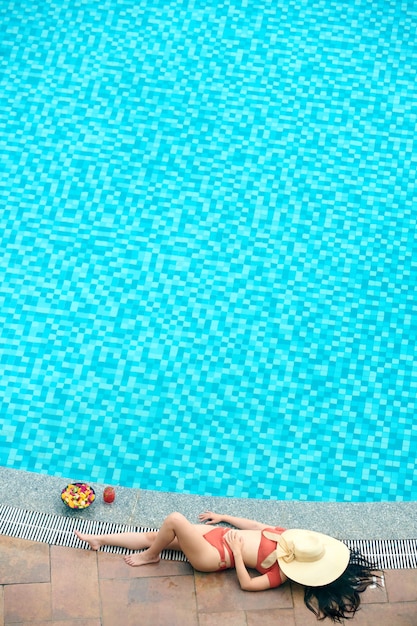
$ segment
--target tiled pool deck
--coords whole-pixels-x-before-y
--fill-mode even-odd
[[[210,626],[221,623],[230,626],[276,626],[307,626],[318,623],[303,605],[301,588],[290,583],[279,590],[253,594],[241,591],[233,571],[207,575],[192,571],[188,563],[163,561],[158,565],[135,569],[126,565],[120,555],[63,547],[2,536],[0,540],[0,626]],[[180,510],[192,521],[202,509],[216,509],[291,526],[301,525],[323,530],[341,538],[379,538],[395,539],[417,537],[417,503],[336,504],[262,501],[197,497],[118,488],[114,505],[104,505],[99,497],[92,508],[78,515],[67,511],[56,496],[66,479],[57,478],[0,468],[0,503],[48,513],[147,526],[158,526],[169,511]],[[369,589],[364,596],[363,609],[354,620],[355,626],[417,626],[417,570],[387,570],[384,589]],[[95,485],[99,495],[103,485]]]
[[[188,564],[165,561],[156,566],[132,568],[124,564],[121,556],[47,545],[23,540],[0,537],[0,626],[216,626],[221,623],[227,626],[309,626],[318,623],[303,605],[301,589],[297,586],[287,584],[281,590],[256,593],[243,592],[239,588],[233,571],[216,574],[195,573]],[[363,608],[354,621],[355,626],[415,626],[417,622],[417,588],[415,571],[400,570],[386,572],[386,585],[383,590],[373,589],[365,592]]]

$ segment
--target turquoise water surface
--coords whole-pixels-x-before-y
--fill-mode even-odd
[[[39,2],[24,0],[1,5],[0,145],[1,149],[0,198],[0,343],[1,385],[0,464],[13,468],[154,490],[242,497],[338,501],[416,500],[417,287],[416,202],[416,40],[417,8],[414,2],[301,0],[202,2],[124,0]]]

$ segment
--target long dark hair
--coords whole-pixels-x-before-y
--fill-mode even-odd
[[[327,585],[319,587],[305,587],[304,601],[308,609],[314,613],[319,621],[327,618],[336,623],[342,623],[342,619],[349,619],[353,618],[360,605],[361,600],[360,595],[369,586],[373,584],[379,586],[383,573],[376,564],[371,562],[357,551],[351,550],[350,560],[347,569],[337,580]]]

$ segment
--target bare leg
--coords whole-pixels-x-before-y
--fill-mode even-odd
[[[177,539],[180,548],[184,553],[193,567],[202,571],[208,572],[218,570],[219,566],[219,552],[205,540],[203,536],[210,531],[210,528],[199,527],[192,524],[180,513],[172,513],[165,520],[160,530],[149,548],[138,554],[129,555],[125,557],[125,562],[132,566],[139,566],[151,563],[157,563],[160,559],[160,555],[161,551],[167,548]]]
[[[136,533],[132,532],[96,535],[85,534],[75,531],[76,536],[81,540],[87,542],[93,550],[97,550],[104,545],[109,545],[127,548],[133,550],[139,550],[149,548],[155,540],[159,532],[150,532]],[[180,550],[178,542],[176,540],[166,548]]]

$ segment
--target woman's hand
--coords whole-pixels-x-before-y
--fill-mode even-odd
[[[244,542],[242,535],[236,530],[231,530],[226,533],[224,537],[226,541],[232,550],[234,554],[238,553],[242,553],[243,546]]]
[[[224,518],[220,515],[210,511],[206,511],[206,512],[200,514],[199,517],[199,521],[208,524],[216,524],[220,523],[223,519]]]

